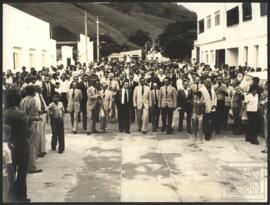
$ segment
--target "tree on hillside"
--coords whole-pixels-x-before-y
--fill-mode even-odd
[[[122,46],[117,43],[111,36],[107,34],[102,34],[104,35],[100,35],[100,57],[107,57],[113,53],[116,52],[121,52],[122,50]],[[94,39],[94,58],[96,59],[97,54],[96,53],[96,46],[97,48],[96,39],[96,35],[90,38],[93,39]]]
[[[174,59],[180,58],[182,59],[186,58],[190,58],[191,54],[191,51],[193,47],[193,42],[196,37],[196,20],[194,21],[180,21],[173,23],[167,25],[162,33],[158,36],[159,41],[159,45],[161,49],[163,55],[166,57]]]
[[[144,31],[140,29],[138,29],[135,33],[129,36],[128,39],[130,42],[135,44],[141,47],[145,45],[146,42],[151,41],[151,39],[149,35],[150,35],[149,33]]]

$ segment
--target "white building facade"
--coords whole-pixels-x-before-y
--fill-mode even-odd
[[[219,67],[226,64],[229,66],[244,66],[246,65],[255,68],[260,67],[263,69],[267,68],[267,4],[263,3],[250,3],[206,3],[206,9],[202,8],[200,12],[197,12],[197,32],[197,39],[194,43],[194,48],[192,51],[192,61],[207,64],[212,67],[216,66]]]
[[[13,71],[21,71],[22,66],[25,66],[28,71],[32,67],[36,68],[36,70],[41,70],[43,66],[47,67],[52,66],[56,66],[56,43],[54,39],[50,39],[50,24],[6,4],[3,4],[3,55],[2,53],[3,61],[3,71],[10,69]]]
[[[80,41],[78,43],[78,47],[77,45],[78,51],[78,60],[79,62],[88,64],[94,61],[94,43],[92,40],[91,42],[89,37],[85,38],[85,35],[81,34],[80,35]],[[87,47],[87,51],[86,50],[86,45]],[[87,40],[87,44],[86,42]],[[86,51],[87,53],[86,55]]]

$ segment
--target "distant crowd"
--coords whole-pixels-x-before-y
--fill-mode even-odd
[[[226,65],[214,68],[204,64],[194,64],[178,60],[171,60],[167,62],[132,60],[131,62],[119,61],[93,63],[88,66],[79,63],[75,66],[44,67],[40,70],[31,67],[29,71],[24,66],[21,71],[13,72],[9,70],[3,74],[2,88],[3,104],[3,165],[4,200],[9,201],[31,201],[27,198],[26,177],[27,173],[38,173],[43,171],[38,168],[36,161],[37,157],[43,157],[47,154],[46,141],[46,126],[50,123],[52,132],[51,145],[52,150],[62,154],[65,149],[65,125],[64,115],[69,113],[72,126],[72,133],[76,134],[85,129],[87,134],[113,132],[108,127],[108,123],[118,123],[119,132],[130,134],[130,124],[136,121],[138,132],[145,134],[158,131],[170,134],[187,131],[199,143],[210,140],[213,134],[217,135],[221,132],[230,131],[235,135],[245,134],[245,141],[255,145],[259,144],[257,136],[267,137],[267,121],[268,111],[267,106],[268,84],[258,77],[253,77],[249,83],[243,85],[243,78],[250,72],[263,72],[261,68],[253,68],[246,66],[230,66]],[[173,127],[173,115],[178,115],[178,124]],[[267,144],[262,152],[267,152]],[[184,130],[184,118],[186,122]],[[99,130],[96,123],[100,125]]]

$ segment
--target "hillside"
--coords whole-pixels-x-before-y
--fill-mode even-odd
[[[38,3],[8,3],[12,6],[23,11],[48,22],[51,24],[53,33],[53,38],[57,40],[75,40],[80,33],[84,33],[84,10],[86,10],[88,15],[88,35],[93,36],[96,32],[96,16],[99,16],[100,22],[100,32],[103,33],[108,34],[120,44],[126,43],[133,48],[137,48],[137,46],[127,41],[128,36],[135,32],[137,29],[141,29],[150,33],[151,38],[156,38],[163,30],[167,24],[177,21],[196,21],[196,15],[185,8],[174,3],[89,3],[85,3],[45,2],[47,3],[40,2]]]

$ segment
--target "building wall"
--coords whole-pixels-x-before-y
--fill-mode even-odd
[[[86,63],[86,44],[85,35],[81,34],[80,35],[80,40],[78,44],[78,48],[79,58],[78,58],[80,63]],[[91,42],[89,37],[87,37],[87,48],[88,46],[87,54],[88,58],[87,56],[87,63],[90,63],[94,61],[94,45],[92,40]]]
[[[56,64],[56,44],[55,40],[50,39],[50,25],[46,22],[25,13],[6,4],[3,4],[3,70],[5,71],[8,69],[14,70],[14,63],[15,65],[15,70],[21,70],[21,66],[26,66],[26,70],[30,70],[30,67],[35,67],[38,71],[44,66],[48,67],[52,65],[55,66]],[[13,62],[15,57],[15,63]]]
[[[68,65],[68,59],[70,59],[70,65],[75,65],[75,63],[73,59],[73,47],[69,46],[61,46],[61,50],[62,56],[61,61],[58,61],[58,65],[61,64],[59,65],[63,64],[64,67],[67,67]]]
[[[243,21],[242,3],[220,3],[216,4],[206,3],[207,9],[202,8],[198,14],[198,22],[203,18],[205,22],[204,29],[204,33],[197,33],[197,39],[194,43],[194,49],[192,52],[192,58],[196,58],[196,47],[200,47],[200,57],[199,61],[213,66],[215,65],[216,53],[216,49],[225,49],[225,64],[232,66],[245,65],[246,62],[248,66],[267,68],[267,15],[263,16],[260,15],[260,3],[252,3],[252,20]],[[227,27],[227,11],[236,6],[238,6],[239,12],[239,24]],[[217,26],[214,25],[214,13],[218,11],[220,12],[220,24]],[[207,30],[207,17],[211,14],[211,28]],[[246,58],[246,49],[249,51]]]

